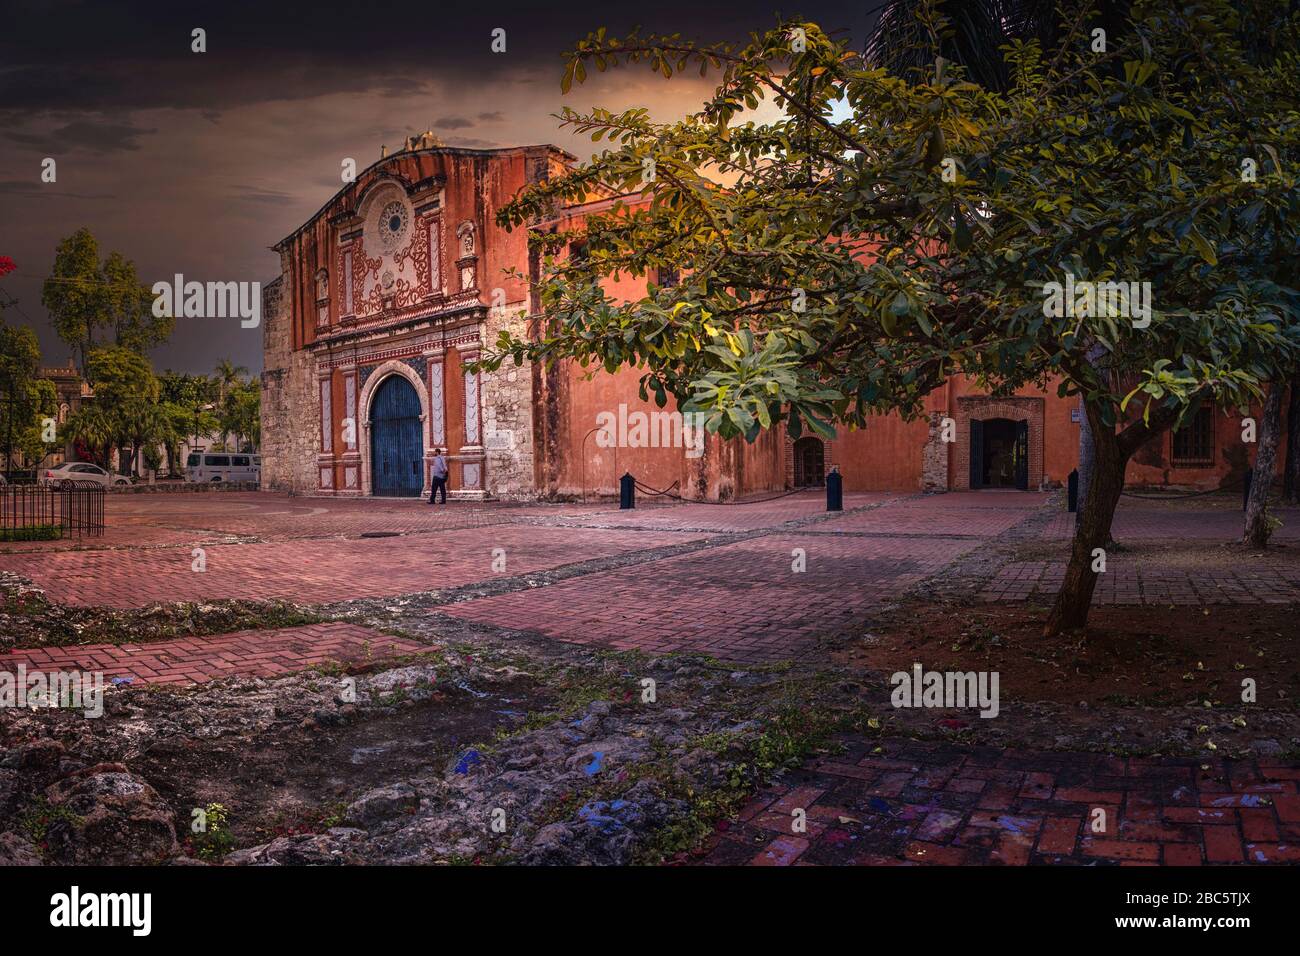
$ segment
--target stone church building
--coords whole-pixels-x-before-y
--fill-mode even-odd
[[[619,475],[630,471],[645,485],[698,499],[722,500],[820,483],[837,466],[848,490],[938,491],[977,488],[1035,489],[1062,483],[1076,464],[1080,425],[1077,401],[1057,398],[1055,385],[994,399],[959,375],[927,398],[927,418],[911,421],[883,415],[856,432],[841,427],[833,442],[805,436],[794,443],[778,428],[751,444],[708,436],[699,450],[656,439],[667,431],[651,428],[648,440],[606,446],[598,426],[613,417],[664,416],[663,410],[639,400],[637,371],[591,372],[570,362],[552,368],[506,363],[496,372],[481,374],[464,368],[507,327],[521,336],[538,309],[528,280],[541,266],[522,229],[509,232],[495,224],[495,212],[526,185],[562,173],[575,158],[551,145],[482,150],[444,147],[426,132],[362,171],[305,223],[276,245],[282,274],[263,289],[262,476],[264,488],[311,495],[427,496],[435,448],[444,450],[450,462],[449,493],[459,498],[553,498],[616,494]],[[1239,476],[1249,460],[1238,417],[1206,407],[1185,429],[1142,448],[1129,467],[1131,484],[1214,488]],[[538,228],[564,230],[614,203],[612,195],[562,208]],[[627,277],[610,294],[639,296],[645,289]],[[945,418],[954,441],[942,441]]]

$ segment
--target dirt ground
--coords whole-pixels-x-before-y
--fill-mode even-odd
[[[910,669],[915,661],[937,671],[999,671],[1002,695],[1011,700],[1063,703],[1175,705],[1206,700],[1240,702],[1243,678],[1256,679],[1260,706],[1293,710],[1300,695],[1300,651],[1295,644],[1298,630],[1295,608],[1288,606],[1229,606],[1176,608],[1133,606],[1094,607],[1086,634],[1046,638],[1041,634],[1047,608],[1028,604],[969,605],[908,601],[877,622],[870,632],[839,649],[835,659],[853,669],[891,672]]]
[[[350,801],[373,786],[376,780],[401,780],[438,770],[467,747],[518,727],[528,712],[548,702],[529,681],[517,681],[508,688],[494,687],[490,693],[448,687],[406,707],[356,721],[323,724],[315,718],[285,729],[277,735],[250,740],[225,736],[214,738],[165,737],[135,758],[131,767],[150,781],[176,813],[178,834],[187,831],[191,809],[219,803],[229,809],[234,846],[248,846],[299,833],[315,833],[327,828]]]

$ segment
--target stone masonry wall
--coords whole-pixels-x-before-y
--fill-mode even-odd
[[[921,491],[928,493],[946,492],[948,487],[949,444],[942,440],[943,420],[946,416],[946,411],[933,411],[929,414],[927,440],[922,452]]]
[[[262,459],[261,479],[263,490],[309,493],[316,488],[315,462],[318,444],[319,398],[315,385],[314,360],[310,351],[292,349],[291,306],[286,294],[286,284],[279,278],[263,287],[264,370],[261,377]]]
[[[534,497],[533,378],[529,362],[517,367],[508,358],[497,371],[483,374],[481,385],[481,395],[485,450],[487,458],[487,491],[491,497],[505,499],[529,498]],[[517,338],[526,335],[527,319],[519,317],[526,312],[527,302],[521,301],[490,310],[484,326],[483,341],[488,348],[494,345],[501,329],[509,329]]]

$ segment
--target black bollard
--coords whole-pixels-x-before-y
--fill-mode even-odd
[[[1078,469],[1075,469],[1069,474],[1067,484],[1067,490],[1068,512],[1072,513],[1076,513],[1078,509],[1079,477]]]
[[[1253,468],[1248,468],[1245,473],[1243,484],[1243,512],[1247,511],[1253,478]]]
[[[629,473],[625,473],[620,480],[620,510],[635,509],[635,478]]]
[[[826,485],[827,511],[843,511],[843,504],[842,477],[838,470],[838,466],[832,466],[831,472],[826,477]]]

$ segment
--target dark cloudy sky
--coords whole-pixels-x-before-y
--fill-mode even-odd
[[[562,52],[601,25],[618,34],[635,26],[710,40],[736,37],[774,24],[778,11],[846,30],[859,48],[877,2],[815,2],[796,11],[777,0],[748,4],[669,0],[636,4],[483,0],[286,4],[273,1],[211,3],[80,0],[0,0],[0,252],[19,264],[2,286],[18,303],[4,318],[37,326],[46,363],[62,363],[69,353],[49,328],[39,297],[59,240],[84,224],[98,237],[103,255],[115,249],[134,261],[146,285],[179,272],[196,281],[269,281],[278,274],[278,258],[268,248],[314,214],[340,186],[340,162],[351,156],[361,169],[378,158],[381,144],[398,145],[407,134],[432,129],[449,145],[488,147],[554,142],[586,159],[593,144],[558,130],[553,114],[562,106],[647,107],[660,119],[698,108],[705,85],[695,76],[666,81],[643,67],[623,68],[560,95]],[[261,332],[241,329],[237,320],[178,319],[175,336],[154,353],[155,367],[206,372],[223,357],[260,371]],[[57,183],[40,182],[43,158],[57,160]],[[191,30],[206,29],[207,53],[191,53]],[[507,53],[490,52],[491,31],[506,29]]]

